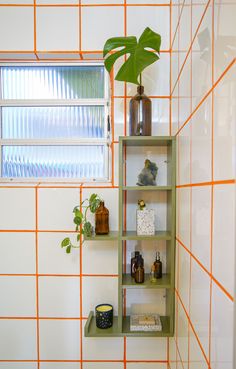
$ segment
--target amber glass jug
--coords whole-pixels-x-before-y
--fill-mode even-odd
[[[109,211],[104,205],[104,201],[101,201],[99,206],[95,213],[95,231],[96,235],[101,235],[108,234],[109,232]]]
[[[144,93],[144,88],[141,84],[137,88],[137,93],[130,101],[130,120],[129,124],[130,130],[130,136],[151,136],[152,132],[151,125],[152,127],[152,105],[151,101]]]

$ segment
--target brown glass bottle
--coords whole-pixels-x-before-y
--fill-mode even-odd
[[[143,259],[141,255],[140,254],[137,258],[137,262],[135,272],[134,279],[135,277],[135,282],[138,283],[144,283],[145,276],[143,264]]]
[[[152,132],[152,105],[151,101],[144,93],[144,87],[140,85],[137,88],[137,93],[130,101],[130,120],[129,124],[130,130],[130,136],[151,136]]]
[[[99,206],[95,213],[95,231],[96,235],[101,235],[108,234],[109,232],[109,213],[108,209],[104,206],[104,202],[102,201],[101,201]]]
[[[135,272],[137,264],[137,258],[139,255],[140,254],[139,251],[135,251],[135,253],[134,257],[131,258],[131,275],[134,279],[135,273]]]
[[[158,278],[162,278],[162,262],[160,260],[160,255],[159,251],[156,255],[156,259],[154,263],[155,267],[155,271],[154,274],[155,278],[160,279]],[[158,257],[157,255],[158,253]]]

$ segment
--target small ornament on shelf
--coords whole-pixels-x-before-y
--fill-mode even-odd
[[[131,314],[130,325],[130,330],[133,331],[162,331],[162,326],[160,316],[159,314],[147,313],[145,314]]]
[[[137,185],[140,186],[156,186],[156,180],[158,169],[156,163],[152,162],[148,159],[146,159],[144,165],[144,167],[138,176],[138,180]]]
[[[144,201],[142,200],[138,200],[139,209],[137,209],[136,219],[137,227],[137,234],[138,236],[145,235],[155,235],[155,218],[154,209],[146,209],[146,205]]]

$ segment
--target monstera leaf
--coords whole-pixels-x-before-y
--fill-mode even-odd
[[[117,37],[111,38],[107,40],[104,46],[103,52],[103,56],[106,57],[105,62],[105,66],[108,72],[110,72],[114,64],[118,58],[126,54],[130,54],[128,58],[119,70],[115,78],[117,80],[121,81],[130,82],[139,85],[138,77],[146,67],[150,65],[159,59],[159,55],[161,40],[161,36],[153,31],[147,27],[144,31],[137,42],[136,36],[122,37]],[[123,48],[108,56],[106,55],[111,51],[122,46]],[[150,48],[157,52],[157,55],[152,51],[145,49]]]

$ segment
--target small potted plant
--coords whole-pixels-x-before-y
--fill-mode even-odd
[[[110,72],[114,64],[118,58],[128,54],[127,60],[123,64],[115,77],[115,80],[133,83],[137,85],[137,94],[130,100],[130,135],[147,136],[151,135],[151,124],[152,120],[151,105],[151,101],[144,93],[144,88],[142,85],[142,73],[147,67],[155,62],[159,59],[159,55],[161,42],[161,36],[147,27],[138,40],[135,36],[123,37],[116,37],[108,39],[104,45],[103,56],[105,58],[105,67],[110,74]],[[118,48],[120,49],[114,52],[113,50]]]
[[[90,221],[88,221],[87,216],[88,211],[89,211],[94,214],[95,214],[100,205],[102,201],[102,199],[96,194],[92,194],[89,198],[85,199],[80,205],[75,206],[73,210],[74,216],[73,222],[76,224],[75,229],[78,233],[77,238],[78,243],[83,235],[87,237],[91,237],[93,232],[93,227]],[[66,253],[70,253],[71,252],[71,248],[78,248],[81,246],[72,244],[71,240],[68,236],[67,238],[63,239],[61,243],[61,247],[66,249]]]

